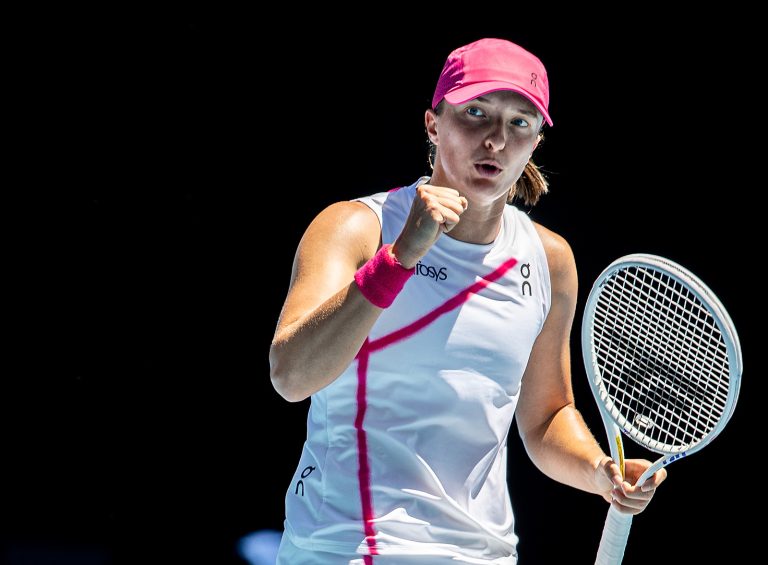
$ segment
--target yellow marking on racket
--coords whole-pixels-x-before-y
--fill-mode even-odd
[[[617,447],[617,451],[619,456],[619,464],[622,477],[623,479],[625,476],[625,461],[623,448],[623,444],[621,438],[621,434],[619,433],[615,436],[614,440]]]

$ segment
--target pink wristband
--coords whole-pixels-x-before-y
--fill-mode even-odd
[[[415,272],[415,267],[408,269],[401,265],[390,252],[391,244],[384,244],[377,253],[356,272],[354,278],[356,283],[364,297],[373,304],[381,308],[386,308],[390,306],[403,287],[405,283]]]

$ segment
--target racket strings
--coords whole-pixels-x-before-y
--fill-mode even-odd
[[[596,306],[592,338],[609,408],[617,412],[624,429],[651,449],[668,452],[686,449],[702,439],[718,425],[727,404],[729,381],[728,355],[722,334],[710,312],[690,290],[670,276],[647,268],[637,267],[619,271],[605,282]]]
[[[662,350],[665,358],[671,359],[671,365],[691,375],[701,375],[715,362],[727,372],[727,353],[720,331],[709,311],[684,287],[668,277],[661,289],[663,294],[652,284],[658,282],[659,273],[655,273],[656,279],[645,270],[639,286],[627,285],[624,279],[621,289],[624,294],[618,304],[618,313],[611,314],[625,321],[632,320],[640,325],[633,333],[636,343],[645,342]],[[713,394],[723,394],[723,389],[712,386],[711,380],[707,379],[701,383],[711,388]],[[641,313],[636,306],[643,307]]]

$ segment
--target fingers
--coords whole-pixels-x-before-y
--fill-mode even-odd
[[[643,491],[642,487],[632,486],[625,481],[611,491],[611,502],[621,513],[637,514],[643,511],[649,504],[655,493],[655,489]]]
[[[644,459],[627,459],[625,463],[626,471],[626,480],[632,484],[636,484],[647,469],[651,466],[651,462]],[[665,468],[661,468],[645,480],[639,488],[644,491],[648,491],[653,490],[659,486],[667,477],[667,472]]]
[[[444,233],[451,231],[460,221],[460,212],[457,213],[450,205],[445,205],[437,209],[433,210],[433,218],[436,223],[439,224],[439,229]]]
[[[422,184],[417,189],[417,197],[425,201],[439,200],[440,203],[454,210],[457,214],[461,214],[466,209],[467,203],[466,198],[460,195],[458,191],[452,188],[436,186],[427,184]]]
[[[393,252],[403,266],[410,267],[416,264],[427,252],[441,234],[451,231],[459,222],[461,214],[467,209],[468,204],[467,199],[451,188],[423,184],[418,187],[404,227],[393,245]]]
[[[636,481],[645,469],[650,466],[650,462],[645,460],[626,460],[625,467],[627,475],[626,480],[615,481],[610,494],[611,502],[621,513],[637,514],[645,510],[655,494],[657,487],[666,479],[667,473],[664,468],[657,471],[640,485],[633,485],[628,481]]]
[[[467,209],[468,203],[466,198],[462,196],[455,189],[424,184],[419,187],[417,191],[417,197],[423,207],[424,211],[434,222],[440,226],[440,231],[447,232],[451,230],[455,225],[459,223],[460,215]]]
[[[619,465],[613,461],[613,459],[609,457],[605,457],[602,461],[600,465],[605,475],[609,480],[611,484],[615,486],[619,484],[624,480]]]
[[[443,232],[448,232],[459,223],[460,216],[466,209],[468,204],[466,198],[462,197],[459,197],[458,202],[458,209],[456,206],[457,203],[451,199],[443,204],[448,212],[444,216],[444,220],[442,226]]]
[[[649,479],[645,481],[641,487],[641,490],[646,491],[653,491],[665,480],[667,476],[667,472],[664,467],[653,474]]]

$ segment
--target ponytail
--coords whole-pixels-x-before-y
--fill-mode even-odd
[[[507,204],[512,204],[515,199],[520,199],[527,206],[532,206],[536,204],[541,196],[548,192],[548,182],[536,164],[530,158],[525,167],[523,172],[510,191],[507,200]]]

